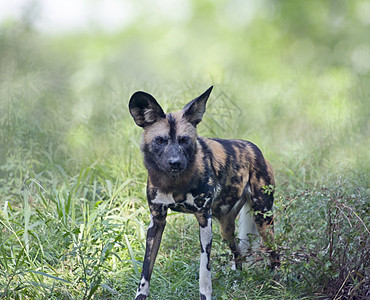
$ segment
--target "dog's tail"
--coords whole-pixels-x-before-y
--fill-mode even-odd
[[[256,225],[254,221],[253,214],[249,200],[244,205],[240,211],[239,215],[238,226],[238,231],[239,247],[242,255],[247,257],[248,262],[248,253],[252,252],[258,249],[260,241],[259,234],[257,230]]]

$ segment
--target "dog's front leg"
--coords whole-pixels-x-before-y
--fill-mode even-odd
[[[212,293],[211,268],[211,259],[212,235],[212,227],[211,210],[204,212],[195,215],[200,227],[200,232],[199,232],[201,248],[200,263],[199,278],[199,282],[200,300],[210,300]]]
[[[146,244],[146,248],[142,271],[141,275],[141,279],[139,285],[136,295],[135,300],[142,300],[146,299],[149,294],[149,284],[154,264],[159,248],[161,241],[162,235],[166,224],[167,208],[161,207],[157,210],[151,212],[151,222],[149,226],[147,231]],[[161,213],[157,212],[161,211]]]

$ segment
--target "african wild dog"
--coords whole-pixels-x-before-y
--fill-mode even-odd
[[[147,230],[146,248],[141,277],[135,300],[146,299],[149,293],[149,283],[166,222],[168,208],[175,211],[194,214],[200,226],[200,240],[201,248],[199,281],[200,299],[211,299],[212,290],[210,258],[212,239],[212,216],[220,222],[222,238],[226,240],[233,254],[236,267],[241,270],[243,256],[252,246],[249,242],[249,234],[259,234],[267,246],[274,242],[273,227],[273,217],[268,212],[272,210],[273,202],[273,191],[265,192],[264,187],[274,185],[273,171],[270,165],[264,158],[260,150],[253,143],[242,140],[228,140],[198,137],[196,127],[205,113],[206,103],[213,87],[204,93],[187,104],[181,111],[166,114],[154,98],[145,92],[139,91],[133,94],[129,103],[129,110],[136,124],[144,129],[141,149],[144,155],[144,163],[148,171],[147,197],[152,220]],[[270,251],[270,258],[272,267],[279,265],[277,253]],[[235,220],[240,211],[238,243],[235,237]]]

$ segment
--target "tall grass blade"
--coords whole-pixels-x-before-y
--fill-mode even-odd
[[[52,275],[48,274],[44,272],[38,271],[29,270],[26,272],[30,273],[42,275],[42,276],[50,278],[56,280],[61,281],[65,283],[72,284],[71,282],[62,278]]]
[[[136,259],[130,242],[126,234],[124,234],[125,239],[126,243],[129,253],[134,270],[135,274],[138,275],[139,275],[139,272]]]

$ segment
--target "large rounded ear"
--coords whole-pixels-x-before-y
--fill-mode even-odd
[[[147,93],[140,91],[134,93],[130,99],[129,106],[129,110],[136,124],[141,127],[144,127],[153,123],[161,119],[166,117],[161,107],[157,102],[154,97]]]
[[[201,121],[206,109],[206,103],[213,88],[213,86],[211,86],[208,90],[201,95],[190,102],[183,108],[183,117],[195,126]]]

